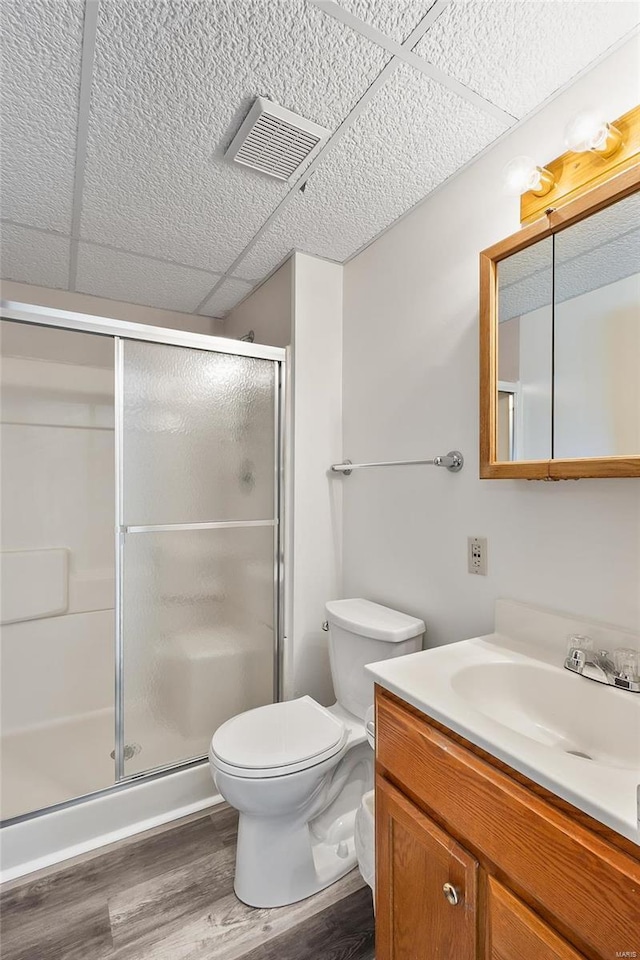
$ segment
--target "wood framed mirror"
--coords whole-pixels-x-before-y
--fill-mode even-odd
[[[594,477],[640,477],[640,166],[639,162],[557,209],[548,210],[543,217],[480,254],[480,477],[488,479],[515,478],[555,480]]]

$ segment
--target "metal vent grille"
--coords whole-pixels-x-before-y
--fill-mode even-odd
[[[242,165],[281,180],[289,180],[301,166],[320,146],[327,138],[328,130],[264,98],[258,97],[226,153],[227,158]]]

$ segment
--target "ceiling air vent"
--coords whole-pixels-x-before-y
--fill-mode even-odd
[[[225,154],[229,160],[281,180],[288,180],[327,138],[329,131],[265,98],[258,97]]]

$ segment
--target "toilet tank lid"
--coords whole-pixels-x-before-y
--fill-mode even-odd
[[[335,624],[353,633],[377,640],[392,642],[399,642],[422,635],[426,629],[423,621],[387,607],[362,598],[328,601],[325,607],[330,624]]]

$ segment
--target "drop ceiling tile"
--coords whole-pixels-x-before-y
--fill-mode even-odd
[[[236,278],[242,278],[249,282],[258,282],[274,270],[296,249],[315,255],[321,255],[314,248],[313,238],[309,238],[301,247],[295,239],[301,231],[294,226],[295,234],[291,234],[291,224],[297,216],[304,216],[304,211],[300,214],[295,212],[300,210],[299,198],[294,198],[279,218],[270,224],[257,242],[250,249],[240,262],[234,272]]]
[[[253,283],[244,280],[233,278],[228,278],[218,289],[199,312],[200,314],[208,316],[220,317],[232,308],[250,292]]]
[[[230,164],[222,156],[256,95],[264,95],[324,126],[336,127],[388,60],[388,55],[374,44],[325,15],[304,0],[220,0],[204,3],[194,0],[140,0],[126,4],[118,0],[101,0],[99,19],[81,236],[219,271],[230,265],[288,189],[285,184]]]
[[[81,292],[123,301],[183,312],[192,312],[216,281],[216,275],[176,265],[168,264],[86,243],[79,243],[76,289]]]
[[[26,227],[2,223],[1,228],[1,251],[0,258],[2,278],[42,286],[67,289],[69,276],[69,240],[61,236]]]
[[[355,16],[369,24],[397,42],[403,43],[408,36],[423,18],[436,0],[389,0],[337,0],[340,6]]]
[[[68,231],[70,227],[74,184],[76,132],[84,6],[82,0],[1,0],[0,5],[0,22],[3,36],[2,47],[2,215],[9,219],[40,227]]]
[[[450,3],[415,49],[417,53],[496,104],[518,117],[524,116],[609,48],[640,21],[640,5],[635,2],[586,2],[582,0],[539,0],[532,2],[517,0],[469,0],[463,3]]]
[[[237,268],[238,276],[256,276],[273,268],[292,247],[337,261],[344,260],[410,208],[506,129],[501,122],[485,114],[408,66],[400,65],[338,144],[325,158],[309,180],[305,192],[297,194]]]

